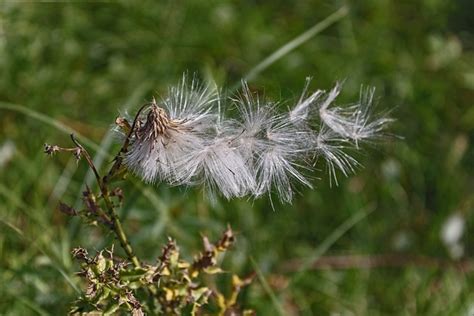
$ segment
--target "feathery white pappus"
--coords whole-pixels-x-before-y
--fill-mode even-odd
[[[188,81],[185,75],[179,85],[170,88],[167,96],[158,102],[154,99],[137,117],[130,139],[130,145],[124,159],[126,167],[147,182],[164,182],[174,185],[203,185],[211,192],[219,192],[226,198],[249,196],[258,197],[274,191],[282,202],[291,202],[297,184],[312,187],[307,175],[311,174],[317,159],[321,158],[326,161],[331,180],[337,184],[336,169],[346,176],[353,172],[359,162],[347,152],[348,148],[359,149],[360,143],[380,136],[391,119],[383,115],[374,118],[371,114],[374,89],[362,90],[359,102],[348,106],[335,106],[335,100],[342,87],[338,84],[329,92],[320,90],[308,95],[309,77],[299,101],[287,112],[279,112],[276,105],[252,93],[245,81],[241,93],[228,101],[238,109],[238,118],[226,118],[221,105],[224,100],[219,95],[215,87],[200,85],[195,79]]]

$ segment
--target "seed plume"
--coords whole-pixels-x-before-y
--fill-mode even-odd
[[[298,185],[312,187],[311,180],[316,161],[320,158],[326,161],[331,181],[337,183],[337,170],[347,177],[360,164],[347,150],[359,150],[361,142],[380,137],[391,119],[384,116],[373,117],[371,108],[373,101],[374,89],[362,91],[360,101],[350,106],[335,106],[335,101],[341,90],[340,83],[328,92],[321,90],[308,94],[310,79],[308,79],[299,100],[285,112],[280,112],[278,104],[267,100],[252,92],[247,83],[243,81],[243,90],[238,96],[227,99],[221,98],[214,87],[201,85],[194,79],[190,83],[184,76],[181,82],[168,90],[168,95],[158,103],[155,99],[138,115],[130,136],[130,147],[123,159],[128,169],[148,182],[166,182],[172,185],[202,185],[210,192],[220,192],[226,199],[245,196],[259,197],[265,194],[275,193],[282,202],[291,202]],[[223,109],[226,101],[238,110],[238,116],[229,118]]]

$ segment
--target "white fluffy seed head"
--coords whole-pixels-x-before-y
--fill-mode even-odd
[[[310,77],[306,78],[306,83],[300,98],[298,102],[293,109],[290,110],[289,115],[290,121],[295,124],[299,124],[303,123],[307,121],[311,112],[312,108],[318,101],[323,95],[324,91],[318,90],[306,97],[311,79]]]
[[[134,172],[143,178],[146,182],[167,181],[171,184],[180,184],[176,176],[176,164],[184,155],[201,147],[202,138],[200,133],[194,129],[191,124],[182,120],[178,119],[173,120],[169,118],[165,110],[161,108],[153,101],[150,107],[145,110],[146,117],[138,118],[137,126],[132,136],[132,141],[128,152],[125,157],[125,164]]]
[[[355,143],[356,147],[359,147],[359,142],[369,140],[376,139],[383,135],[384,130],[393,120],[385,115],[372,115],[373,107],[373,103],[375,88],[361,88],[359,103],[353,106],[352,121],[352,126],[349,132],[350,137]]]
[[[355,168],[359,165],[358,161],[347,152],[350,143],[345,139],[325,125],[322,125],[319,133],[315,135],[315,147],[317,155],[325,160],[329,175],[330,184],[332,185],[333,181],[337,185],[338,183],[336,170],[338,170],[346,177],[350,174],[355,172]]]
[[[186,182],[194,184],[204,184],[205,188],[211,192],[219,191],[228,199],[235,197],[241,197],[254,190],[255,185],[255,177],[246,161],[237,148],[233,148],[226,139],[217,138],[214,142],[202,147],[201,149],[191,153],[183,162],[189,170],[190,177]]]
[[[273,192],[284,202],[291,202],[298,184],[312,188],[308,176],[314,168],[316,158],[321,158],[326,161],[330,176],[330,182],[337,181],[336,173],[340,172],[346,176],[353,172],[358,165],[357,160],[350,155],[348,149],[359,150],[359,142],[378,137],[390,120],[384,116],[372,119],[370,107],[373,100],[374,90],[364,90],[358,103],[345,107],[333,105],[340,91],[339,83],[328,93],[321,90],[308,94],[310,81],[308,77],[301,97],[288,112],[279,113],[277,104],[269,102],[251,92],[245,81],[241,95],[231,100],[238,110],[238,118],[227,118],[223,110],[224,99],[220,98],[215,88],[198,84],[195,79],[189,81],[184,77],[177,86],[169,88],[168,93],[159,103],[154,100],[138,117],[131,135],[129,148],[124,158],[125,165],[133,172],[148,182],[164,181],[172,185],[202,185],[210,192],[219,192],[227,199],[249,195],[257,197]]]

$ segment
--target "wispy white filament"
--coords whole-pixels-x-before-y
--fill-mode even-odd
[[[311,82],[311,78],[309,76],[306,80],[306,83],[300,98],[298,102],[294,108],[290,110],[289,115],[291,123],[297,124],[308,120],[308,116],[310,115],[310,111],[315,104],[320,98],[323,95],[324,91],[318,90],[310,95],[309,97],[306,97],[310,82]]]
[[[377,138],[391,119],[384,117],[372,119],[371,112],[374,90],[370,89],[362,92],[358,103],[348,106],[337,106],[333,104],[340,91],[339,83],[328,93],[321,90],[308,94],[310,79],[308,78],[302,94],[297,103],[285,113],[277,111],[278,106],[252,93],[247,84],[243,81],[243,90],[238,97],[230,99],[238,111],[238,117],[226,118],[220,106],[224,99],[219,98],[215,88],[199,85],[196,80],[188,82],[184,76],[179,85],[169,88],[168,95],[159,102],[153,101],[138,118],[130,140],[130,145],[124,160],[127,168],[148,182],[162,181],[174,185],[190,185],[203,184],[210,192],[220,192],[227,199],[249,195],[255,197],[274,192],[282,202],[291,202],[298,184],[312,187],[307,175],[311,175],[316,159],[321,158],[327,162],[331,182],[337,183],[337,169],[345,176],[355,171],[358,161],[349,154],[348,149],[358,150],[360,141]]]
[[[187,179],[191,180],[195,178],[194,183],[203,183],[211,192],[220,191],[226,198],[241,197],[253,191],[255,186],[255,179],[250,168],[245,159],[239,152],[237,148],[232,147],[226,139],[216,139],[213,143],[203,147],[199,150],[191,153],[188,158],[184,160],[183,168],[189,168],[188,174],[193,177]],[[187,183],[193,183],[193,181],[184,181]]]

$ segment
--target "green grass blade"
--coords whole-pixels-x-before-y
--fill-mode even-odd
[[[0,101],[0,109],[9,110],[17,112],[25,115],[51,126],[64,133],[71,134],[75,134],[78,139],[84,144],[92,149],[97,152],[102,152],[103,150],[94,142],[88,138],[82,135],[77,131],[67,126],[59,121],[52,118],[46,115],[21,105],[3,102]]]
[[[99,146],[103,150],[97,153],[93,158],[94,164],[99,171],[100,169],[106,159],[108,159],[112,157],[108,152],[110,148],[113,144],[114,137],[114,133],[109,129],[107,133],[103,137]],[[125,105],[118,111],[122,114],[126,112],[131,108],[138,106],[139,101],[150,87],[150,84],[147,82],[140,85],[133,91],[125,102]],[[89,170],[85,178],[82,188],[84,187],[84,183],[90,185],[94,179],[93,171]],[[115,118],[111,118],[111,120]]]
[[[97,151],[93,158],[94,164],[99,171],[106,160],[111,161],[113,156],[109,152],[110,147],[114,144],[114,133],[109,129],[102,139],[100,145],[101,151]],[[119,113],[122,114],[126,112],[131,108],[136,105],[150,87],[150,85],[148,82],[142,84],[138,86],[125,102],[125,105],[120,109]],[[82,194],[87,184],[92,188],[95,184],[95,178],[94,174],[90,168],[85,176],[78,193],[77,198],[74,205],[77,209],[79,207],[82,201]]]
[[[313,253],[313,255],[306,259],[300,269],[293,277],[291,280],[292,283],[296,282],[302,278],[307,270],[311,267],[312,264],[316,261],[329,250],[332,245],[333,245],[345,234],[358,223],[365,218],[375,210],[373,208],[369,210],[364,210],[354,214],[346,220],[339,226],[317,247]]]
[[[342,7],[306,31],[284,45],[278,49],[250,70],[244,77],[245,80],[249,81],[253,79],[263,71],[278,60],[282,58],[289,53],[304,43],[330,26],[343,18],[347,15],[349,11],[347,6],[342,6]]]
[[[285,311],[283,307],[278,299],[276,295],[272,290],[270,286],[266,280],[263,274],[258,265],[252,256],[251,255],[250,259],[258,279],[262,286],[264,290],[270,298],[274,307],[278,314],[282,316],[286,315]]]
[[[13,231],[22,239],[26,240],[28,244],[35,248],[39,251],[50,260],[51,266],[57,270],[64,278],[69,285],[73,288],[76,293],[81,294],[80,290],[66,272],[61,268],[59,264],[55,263],[52,256],[51,256],[43,249],[39,246],[32,240],[28,238],[22,230],[13,224],[4,219],[0,218],[0,223],[1,223]]]
[[[17,299],[24,305],[33,311],[37,314],[42,316],[46,316],[51,315],[51,314],[34,302],[24,297],[16,296],[15,298]]]

